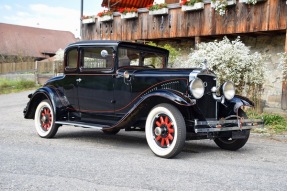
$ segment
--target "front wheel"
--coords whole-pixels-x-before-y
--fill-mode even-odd
[[[160,157],[166,158],[170,158],[175,156],[180,153],[185,144],[186,134],[186,128],[184,119],[181,113],[177,108],[172,105],[168,104],[159,104],[152,109],[149,114],[146,121],[145,131],[146,135],[146,139],[150,148],[154,154]]]
[[[214,141],[218,147],[222,148],[221,149],[233,151],[237,150],[241,148],[245,145],[249,138],[250,132],[250,130],[242,130],[246,132],[245,133],[246,137],[242,139],[234,139],[226,137],[227,138],[218,138],[214,139]],[[238,113],[238,116],[242,117],[246,119],[248,118],[246,114],[243,110],[240,109]]]
[[[59,125],[56,125],[55,122],[55,114],[53,109],[49,101],[47,100],[43,100],[37,107],[35,114],[35,124],[36,130],[39,136],[45,138],[50,138],[54,137],[57,132]]]

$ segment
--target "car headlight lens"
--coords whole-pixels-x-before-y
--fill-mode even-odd
[[[196,78],[190,83],[189,87],[190,91],[194,98],[199,99],[204,95],[204,84],[201,79],[197,78]]]
[[[233,83],[229,81],[228,81],[224,83],[222,87],[222,90],[224,95],[227,100],[230,100],[234,97],[235,93],[235,87]]]

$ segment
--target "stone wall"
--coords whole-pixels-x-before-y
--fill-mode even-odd
[[[270,36],[248,37],[243,37],[242,40],[246,45],[250,47],[252,51],[257,51],[261,53],[270,55],[270,59],[268,59],[267,68],[268,71],[265,78],[264,89],[261,99],[265,101],[264,111],[271,112],[284,112],[281,107],[282,91],[282,70],[278,66],[279,62],[279,58],[278,53],[281,53],[285,51],[285,40],[286,36],[282,34],[283,35]]]
[[[285,38],[286,38],[285,34],[279,34],[274,36],[270,35],[266,35],[253,37],[249,37],[245,36],[241,37],[242,42],[249,46],[252,52],[259,52],[263,54],[269,55],[269,59],[267,61],[267,67],[268,73],[267,73],[261,98],[262,98],[261,106],[264,111],[269,112],[287,114],[287,111],[283,110],[281,106],[282,92],[282,71],[278,68],[279,58],[278,53],[283,53],[285,50]],[[189,40],[176,40],[162,41],[158,42],[159,45],[163,45],[167,43],[178,49],[181,49],[182,54],[183,57],[187,56],[191,48],[195,48],[195,42],[193,38]],[[214,39],[207,39],[201,38],[202,42],[212,41]],[[219,41],[223,38],[218,38]]]

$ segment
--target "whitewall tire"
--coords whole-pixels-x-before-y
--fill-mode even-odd
[[[170,158],[175,156],[180,153],[185,144],[186,136],[186,128],[184,119],[180,111],[174,106],[170,104],[159,104],[152,109],[149,114],[146,121],[145,131],[146,135],[146,139],[150,148],[154,154],[160,157],[166,158]]]
[[[49,101],[47,100],[43,100],[37,107],[35,114],[35,120],[34,118],[35,123],[35,127],[37,132],[40,137],[46,138],[50,138],[54,137],[57,132],[59,125],[56,125],[55,122],[55,114],[53,109]]]

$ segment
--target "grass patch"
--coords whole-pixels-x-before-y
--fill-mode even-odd
[[[5,94],[14,92],[18,92],[26,90],[33,89],[38,87],[34,81],[22,79],[20,80],[13,80],[2,78],[0,78],[0,94]]]
[[[248,111],[247,114],[249,118],[262,119],[263,117],[264,122],[265,130],[263,130],[257,129],[256,132],[261,132],[261,131],[269,133],[287,133],[287,118],[277,114],[273,114],[265,113],[259,114],[253,111]]]

